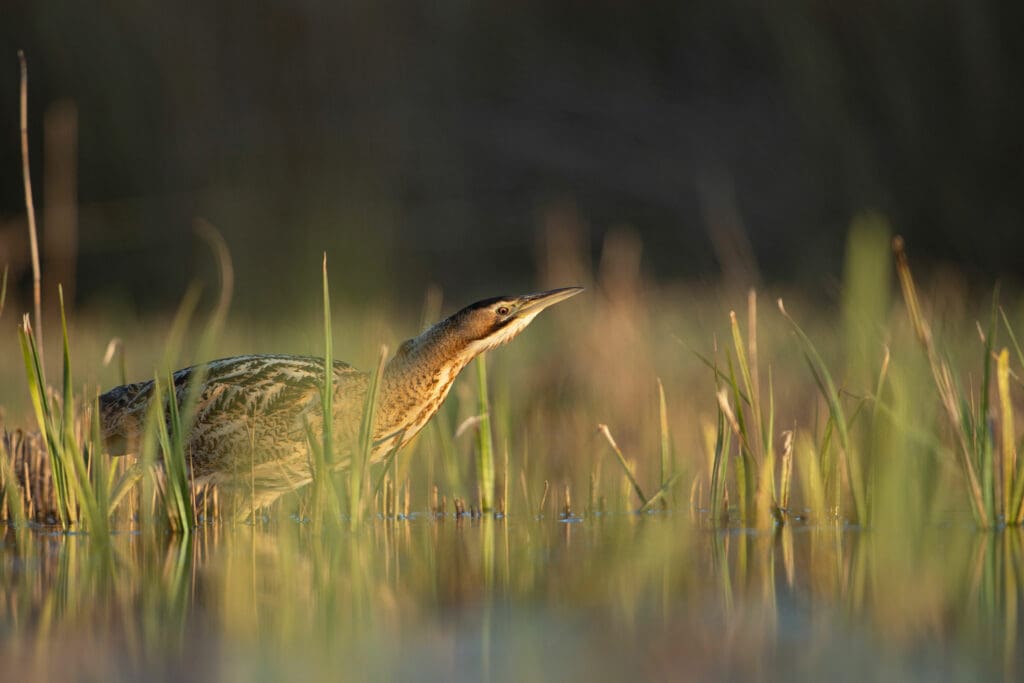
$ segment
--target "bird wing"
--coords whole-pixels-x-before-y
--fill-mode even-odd
[[[307,429],[322,430],[321,397],[323,359],[282,355],[259,355],[227,358],[177,371],[172,376],[179,406],[183,405],[195,381],[202,382],[186,446],[196,476],[214,470],[224,471],[238,464],[242,454],[248,453],[247,465],[281,458],[305,449]],[[100,397],[101,423],[106,444],[112,455],[138,451],[154,393],[151,380],[115,388]],[[335,393],[337,406],[335,412],[349,410],[353,402],[361,403],[367,376],[345,363],[334,362]]]

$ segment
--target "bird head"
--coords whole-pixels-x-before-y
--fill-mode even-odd
[[[445,398],[455,378],[468,363],[483,352],[510,341],[526,328],[540,312],[583,291],[582,287],[570,287],[519,296],[502,296],[476,302],[430,327],[418,336],[401,344],[385,369],[381,408],[378,414],[377,439],[400,434],[404,443],[419,431]]]
[[[486,299],[469,305],[427,329],[420,335],[401,344],[389,366],[389,373],[400,376],[419,366],[408,364],[424,357],[436,359],[456,373],[467,363],[479,354],[510,341],[526,328],[540,312],[583,291],[583,287],[569,287],[518,296],[503,296]]]
[[[540,312],[583,291],[582,287],[568,287],[548,291],[518,296],[501,296],[483,300],[469,305],[452,316],[449,320],[467,345],[469,350],[475,355],[509,342],[527,327]]]

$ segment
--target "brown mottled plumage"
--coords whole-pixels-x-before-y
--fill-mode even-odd
[[[182,403],[192,379],[199,376],[203,384],[186,448],[194,485],[255,489],[254,505],[264,505],[312,480],[307,429],[317,436],[322,435],[323,421],[320,393],[324,375],[323,359],[282,355],[236,356],[181,370],[173,374],[177,401]],[[573,287],[522,296],[492,298],[472,304],[402,344],[385,368],[377,406],[371,462],[381,459],[390,450],[411,440],[438,410],[458,373],[476,356],[517,336],[542,310],[583,290]],[[103,436],[112,455],[136,452],[154,391],[152,380],[117,387],[99,397]],[[357,438],[369,376],[344,363],[334,362],[333,425],[337,467],[344,467]]]

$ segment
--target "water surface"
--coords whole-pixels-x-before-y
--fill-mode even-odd
[[[0,652],[9,680],[253,680],[666,680],[944,680],[1015,679],[1022,671],[1020,625],[1021,536],[1018,532],[980,533],[951,525],[909,535],[844,527],[789,527],[766,531],[708,529],[686,514],[608,515],[567,522],[553,519],[440,519],[424,514],[409,520],[376,520],[357,530],[314,528],[286,518],[255,526],[218,524],[200,528],[191,539],[163,533],[115,533],[110,542],[46,529],[7,530],[0,555]]]

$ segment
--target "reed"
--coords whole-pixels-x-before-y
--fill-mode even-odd
[[[962,388],[948,358],[939,351],[929,323],[924,314],[906,254],[902,238],[896,237],[893,241],[899,279],[908,315],[917,339],[925,355],[936,390],[957,444],[956,452],[971,510],[979,527],[988,528],[997,524],[1001,511],[1004,521],[1016,523],[1019,515],[1013,505],[1019,502],[1011,498],[1010,492],[1016,490],[1012,480],[1019,476],[1012,460],[1014,449],[1008,447],[998,454],[994,445],[993,430],[989,429],[989,402],[992,362],[997,327],[998,295],[994,295],[988,332],[982,333],[982,382],[978,396],[972,396]],[[996,457],[1001,458],[1007,487],[1000,491],[996,483]],[[1013,433],[1012,411],[1004,409],[1002,419],[1004,436]],[[1009,377],[1008,355],[1004,366]],[[1007,379],[1007,401],[1010,390]]]
[[[47,386],[42,367],[42,362],[31,323],[26,315],[19,330],[19,336],[28,382],[28,387],[38,427],[46,442],[46,450],[49,456],[50,472],[53,479],[59,523],[66,529],[73,519],[74,507],[68,480],[66,448],[69,442],[69,431],[74,427],[64,422],[64,411],[52,401],[47,391]],[[69,368],[65,367],[65,387],[70,384]]]
[[[370,456],[374,447],[373,434],[375,416],[380,386],[388,356],[387,346],[381,346],[375,370],[371,375],[365,399],[357,449],[354,455],[351,471],[348,476],[348,498],[350,527],[354,529],[360,525],[365,514],[364,493],[368,488]],[[395,448],[386,460],[393,460]]]
[[[608,426],[604,424],[598,424],[598,432],[603,436],[609,445],[623,471],[626,480],[629,486],[636,495],[640,502],[641,509],[645,509],[650,499],[646,496],[636,478],[633,470],[619,446],[612,435]]]
[[[9,445],[10,441],[9,436],[5,430],[0,430],[0,493],[2,497],[0,512],[0,521],[8,521],[13,524],[16,529],[24,526],[28,515],[22,493],[18,486],[18,478],[13,466],[14,456]]]
[[[859,454],[855,451],[849,435],[849,423],[840,399],[839,391],[825,362],[813,343],[797,322],[788,314],[781,299],[778,302],[779,310],[793,328],[815,382],[828,408],[829,418],[826,433],[835,433],[838,437],[838,453],[835,462],[841,463],[847,477],[853,502],[854,519],[863,523],[867,522],[867,510],[865,485]],[[841,515],[841,505],[838,494],[832,503],[837,515]],[[839,474],[833,470],[830,477],[837,482],[841,479]]]
[[[700,383],[698,363],[687,364],[656,336],[641,339],[637,357],[654,359],[646,379],[617,374],[609,378],[622,390],[606,397],[579,392],[566,404],[545,401],[555,384],[591,390],[598,374],[565,362],[552,374],[503,372],[507,350],[493,353],[477,366],[475,381],[462,382],[425,432],[400,458],[393,450],[371,468],[368,430],[374,403],[366,402],[359,442],[342,454],[330,423],[309,447],[315,484],[299,504],[316,519],[345,519],[355,526],[389,485],[389,509],[398,510],[402,482],[411,481],[411,507],[432,508],[430,487],[483,513],[508,514],[515,496],[529,510],[553,512],[542,490],[545,481],[569,486],[585,493],[578,511],[621,508],[644,511],[693,505],[708,509],[712,524],[737,524],[757,528],[802,521],[874,525],[881,502],[884,524],[895,523],[894,478],[907,478],[908,516],[922,521],[951,513],[960,500],[943,485],[954,477],[946,462],[957,464],[973,516],[980,527],[1022,523],[1024,493],[1017,418],[1023,354],[1008,311],[994,298],[981,334],[982,365],[959,363],[965,341],[947,331],[934,337],[909,270],[897,255],[897,268],[910,325],[902,328],[891,312],[886,283],[876,284],[884,225],[876,223],[851,231],[840,312],[841,325],[795,298],[773,315],[762,314],[755,291],[746,294],[746,310],[722,315],[710,306],[701,309],[720,319],[725,335],[712,338],[712,352],[696,356],[711,371]],[[177,352],[184,348],[199,295],[190,289],[167,335],[164,356],[152,364],[163,410],[149,417],[139,464],[130,468],[114,467],[97,474],[95,431],[88,423],[88,393],[72,393],[71,340],[65,342],[66,371],[57,392],[46,389],[31,323],[20,332],[30,399],[43,440],[61,523],[90,525],[84,518],[93,498],[100,511],[87,514],[108,519],[128,500],[132,507],[123,514],[183,532],[212,498],[190,489],[184,445],[196,396],[172,391],[168,370],[178,365]],[[601,468],[603,457],[595,453],[584,467],[573,446],[587,437],[583,425],[597,423],[617,465]],[[325,262],[322,274],[325,358],[333,363],[331,300]],[[211,357],[222,325],[224,305],[219,304],[195,352]],[[946,424],[934,426],[927,420],[931,393],[922,394],[916,366],[926,369]],[[321,407],[327,415],[334,409],[326,363]],[[601,331],[600,319],[578,329],[582,345]],[[91,488],[85,488],[72,453],[80,453]],[[345,465],[351,465],[343,489],[332,478]],[[645,394],[654,400],[621,402],[618,395]],[[690,496],[675,496],[684,479]],[[660,326],[685,319],[661,316]],[[127,338],[121,348],[138,346]],[[252,519],[257,510],[239,511]]]
[[[333,338],[327,256],[325,252],[322,263],[323,336],[324,344],[324,376],[321,391],[321,413],[323,417],[322,433],[318,439],[310,425],[306,425],[308,441],[311,456],[312,484],[312,518],[314,527],[318,529],[322,527],[326,518],[336,524],[340,523],[340,506],[332,475],[334,459],[333,412],[334,384],[333,353]],[[349,500],[351,506],[354,499],[351,490]]]
[[[494,510],[495,474],[493,437],[491,423],[491,406],[488,390],[487,363],[485,355],[481,355],[475,361],[477,372],[477,389],[479,422],[477,426],[477,485],[481,511],[487,515]]]

